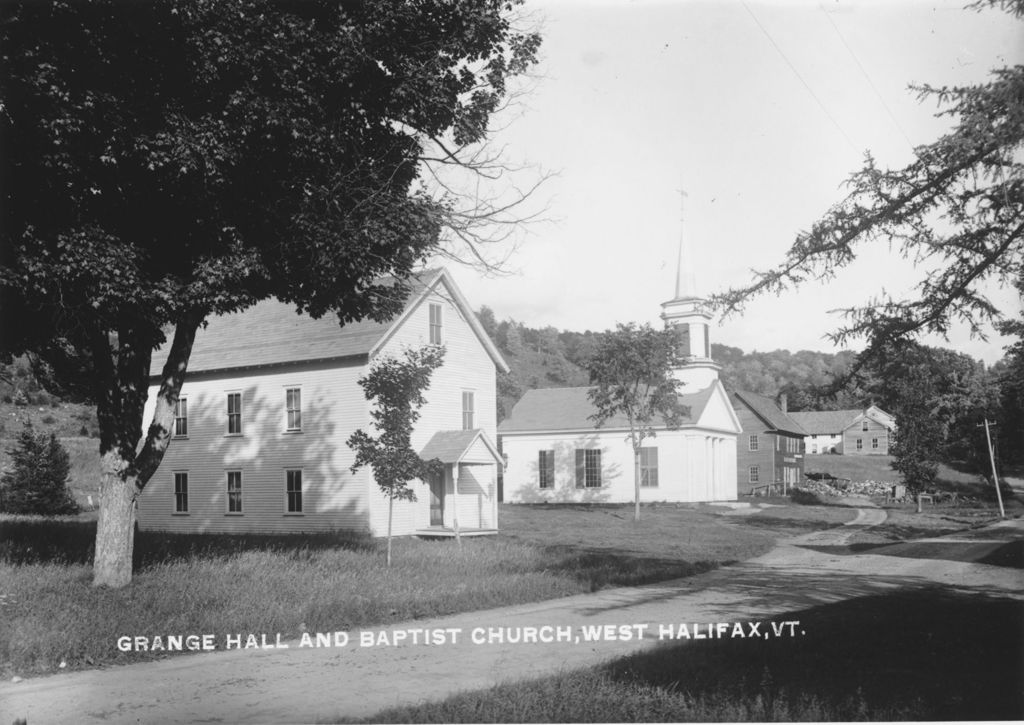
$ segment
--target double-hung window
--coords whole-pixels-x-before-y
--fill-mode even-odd
[[[286,513],[303,513],[303,494],[302,473],[301,469],[286,470]]]
[[[538,453],[538,478],[539,488],[544,489],[549,489],[554,487],[554,450],[540,450]]]
[[[749,444],[748,442],[749,451],[759,451],[759,444],[758,435],[754,434],[749,436]]]
[[[470,430],[474,428],[475,397],[473,391],[462,391],[462,426],[463,430]]]
[[[442,344],[442,306],[437,303],[429,303],[429,343],[433,345],[438,345]]]
[[[241,471],[227,471],[227,513],[242,513],[242,475]]]
[[[173,437],[188,437],[188,409],[187,398],[180,396],[174,407],[174,426]]]
[[[601,449],[576,449],[575,453],[576,461],[576,488],[589,488],[602,487]]]
[[[748,479],[750,483],[755,483],[759,482],[759,466],[750,466],[749,469],[749,479]]]
[[[227,433],[230,435],[241,435],[242,431],[241,406],[241,393],[236,392],[227,394]]]
[[[286,431],[302,431],[302,423],[301,388],[296,387],[286,389]]]
[[[640,450],[640,457],[641,487],[658,487],[658,449],[655,447],[642,447]]]
[[[176,472],[174,475],[174,512],[179,514],[188,513],[189,509],[188,494],[188,473],[184,472]]]

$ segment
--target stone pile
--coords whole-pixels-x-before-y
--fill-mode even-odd
[[[882,481],[866,481],[840,482],[833,479],[833,482],[804,480],[797,488],[819,496],[839,497],[853,495],[862,495],[866,496],[885,495],[891,491],[893,483]]]

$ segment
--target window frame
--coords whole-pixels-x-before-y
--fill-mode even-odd
[[[179,395],[178,399],[175,403],[173,413],[174,417],[172,433],[172,438],[188,438],[188,395]]]
[[[870,440],[872,440],[872,444],[871,446],[873,450],[877,450],[880,448],[879,439],[878,437],[875,437]]]
[[[585,449],[584,454],[584,488],[600,488],[602,485],[602,462],[601,449]]]
[[[242,472],[240,469],[226,470],[225,507],[225,513],[228,515],[244,515],[242,477]],[[232,477],[237,475],[237,488],[232,490]],[[237,508],[233,508],[235,500],[237,503]]]
[[[439,303],[431,301],[428,305],[428,340],[430,345],[439,345],[443,344],[443,306]]]
[[[601,455],[603,451],[599,448],[576,448],[575,453],[575,488],[582,489],[601,488],[603,484],[602,464]]]
[[[659,488],[659,472],[658,449],[656,446],[645,446],[640,448],[640,473],[641,477],[640,488]],[[650,461],[653,456],[653,463]]]
[[[242,395],[241,391],[227,391],[226,396],[227,428],[226,436],[243,436],[242,421]],[[237,409],[232,413],[232,399],[237,399]],[[237,423],[237,430],[232,430],[232,425],[233,421]]]
[[[857,451],[863,450],[863,438],[859,437],[856,440],[855,446]]]
[[[190,515],[189,502],[189,471],[173,471],[172,475],[173,515]],[[183,487],[178,484],[181,482],[185,483]],[[183,502],[184,507],[180,506]]]
[[[461,394],[462,396],[462,430],[470,430],[474,429],[475,415],[475,391],[471,390],[463,390]]]
[[[748,483],[759,483],[759,466],[755,465],[748,467]]]
[[[287,468],[285,472],[284,501],[284,514],[290,516],[299,516],[304,515],[304,493],[303,468]],[[293,478],[293,474],[297,474],[298,482],[297,490],[292,490]],[[297,504],[297,508],[293,508],[293,496]]]
[[[285,387],[285,432],[290,433],[299,433],[303,431],[302,420],[302,386],[298,385],[294,385]],[[297,407],[292,407],[292,394],[296,393],[297,403]],[[295,414],[294,418],[295,422],[293,426],[293,414]]]
[[[757,434],[750,434],[748,440],[748,451],[753,452],[759,451],[759,439]]]
[[[544,490],[550,490],[554,488],[555,457],[555,453],[554,449],[543,449],[538,451],[538,488]]]

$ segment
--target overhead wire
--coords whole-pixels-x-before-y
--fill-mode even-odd
[[[909,147],[913,150],[913,144],[894,115],[883,97],[867,72],[859,60],[858,56],[847,42],[845,38],[824,7],[820,7],[823,13],[851,57],[854,61],[864,78],[878,99],[880,103],[897,129],[906,141]]]
[[[742,4],[757,25],[780,56],[817,104],[822,111],[840,133],[853,151],[860,152],[849,136],[796,68],[744,0]]]

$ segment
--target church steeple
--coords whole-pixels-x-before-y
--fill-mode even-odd
[[[692,262],[688,239],[684,231],[681,216],[680,233],[678,244],[675,295],[672,299],[662,304],[663,311],[661,315],[667,328],[676,329],[680,355],[686,362],[674,371],[674,376],[689,388],[688,392],[703,389],[717,380],[720,367],[712,360],[709,333],[711,315],[704,306],[705,299],[697,292],[696,270]],[[681,191],[682,200],[686,198],[686,193]]]
[[[683,228],[683,209],[682,204],[686,197],[686,192],[681,190],[680,233],[678,248],[675,293],[674,300],[680,300],[698,298],[696,287],[696,281],[689,244]]]

